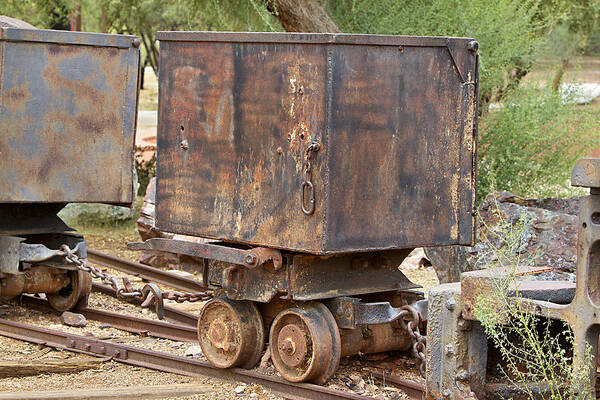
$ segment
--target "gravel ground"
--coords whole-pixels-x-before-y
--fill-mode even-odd
[[[52,374],[15,378],[9,377],[0,379],[0,392],[16,392],[27,391],[102,388],[113,386],[160,385],[182,383],[194,383],[208,385],[210,391],[198,395],[178,398],[201,399],[278,399],[279,397],[259,385],[248,385],[211,378],[193,378],[110,362],[103,362],[100,368],[67,374]],[[409,355],[401,353],[385,353],[343,359],[337,372],[326,385],[330,387],[372,396],[382,399],[403,399],[407,397],[399,390],[372,378],[372,371],[382,371],[418,381],[420,380],[414,361]],[[99,322],[88,320],[87,326],[82,328],[62,326],[59,313],[44,313],[22,307],[17,304],[0,307],[0,316],[7,319],[77,334],[91,336],[104,340],[122,343],[183,356],[193,343],[177,342],[165,339],[142,337],[115,329]],[[91,248],[135,261],[137,253],[126,250],[125,242],[139,240],[134,230],[109,231],[96,228],[83,232]],[[73,359],[90,357],[73,353],[51,349],[7,338],[0,337],[0,350],[5,360],[24,360],[69,358]],[[156,320],[154,313],[117,300],[109,296],[93,292],[88,303],[92,307]],[[432,268],[419,268],[406,271],[407,276],[427,289],[438,283]],[[196,312],[202,307],[202,303],[182,304],[166,301],[170,305],[192,312]],[[270,364],[260,372],[272,375],[277,373]],[[129,278],[134,286],[142,285],[140,278]],[[108,270],[112,275],[121,276],[120,272]]]

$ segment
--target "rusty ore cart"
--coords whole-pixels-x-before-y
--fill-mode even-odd
[[[131,249],[161,250],[188,256],[201,272],[203,284],[219,294],[204,306],[198,322],[199,341],[207,359],[217,367],[254,367],[268,339],[273,363],[282,376],[291,381],[325,382],[335,371],[342,355],[411,349],[423,359],[424,341],[420,334],[426,310],[420,309],[422,296],[397,267],[415,247],[474,243],[478,70],[477,41],[465,38],[324,34],[176,32],[159,32],[160,54],[156,215],[159,230],[207,238],[204,243],[157,238],[130,245]]]
[[[75,234],[56,214],[69,202],[97,202],[130,206],[134,200],[133,185],[133,157],[139,70],[139,40],[132,36],[83,33],[0,27],[0,298],[10,298],[23,293],[45,293],[52,306],[59,310],[71,309],[81,298],[86,298],[91,288],[91,277],[65,261],[61,245],[67,244],[81,259],[86,256],[85,242],[81,236]]]

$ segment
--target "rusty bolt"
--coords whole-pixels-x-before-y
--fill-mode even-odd
[[[445,391],[444,389],[443,396],[444,398],[449,399],[452,397],[452,393],[450,389],[446,389]]]
[[[120,351],[117,349],[116,348],[113,352],[113,356],[114,358],[118,358],[120,355]]]
[[[253,265],[257,263],[258,261],[257,256],[254,254],[247,254],[245,257],[244,262],[249,265]]]
[[[472,52],[477,52],[479,47],[479,43],[476,41],[470,41],[467,45],[467,49]]]
[[[453,356],[455,354],[455,350],[453,345],[451,344],[449,344],[445,346],[445,352],[447,356]]]
[[[454,299],[450,298],[446,303],[446,308],[451,311],[454,311],[456,307],[456,303]]]
[[[132,45],[134,48],[138,48],[140,46],[140,42],[139,38],[134,38],[132,41]]]
[[[403,51],[403,46],[398,46],[398,51],[401,52]]]
[[[180,148],[183,150],[188,150],[189,146],[187,139],[185,139],[180,142]]]
[[[294,353],[294,346],[292,340],[289,338],[286,339],[286,340],[282,342],[279,348],[280,348],[280,350],[290,355]]]

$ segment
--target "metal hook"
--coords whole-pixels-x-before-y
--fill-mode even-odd
[[[160,320],[164,319],[164,311],[163,309],[164,305],[162,293],[156,284],[150,283],[144,286],[142,290],[142,307],[148,307],[154,301],[155,311],[157,315]]]

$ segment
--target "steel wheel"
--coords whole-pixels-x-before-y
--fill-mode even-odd
[[[87,306],[87,298],[91,291],[92,285],[92,280],[90,274],[87,272],[75,270],[77,271],[70,271],[69,275],[71,282],[57,293],[46,293],[46,296],[52,308],[58,311],[65,311],[73,309],[78,305]]]
[[[205,305],[201,311],[198,321],[198,337],[203,353],[211,364],[220,368],[238,367],[251,368],[257,364],[261,355],[264,346],[265,336],[262,318],[256,306],[251,301],[235,301],[225,298],[214,298]]]
[[[271,326],[270,335],[271,356],[273,363],[282,376],[289,381],[295,382],[310,381],[320,384],[324,383],[333,375],[339,364],[341,353],[341,341],[339,331],[333,315],[322,303],[314,302],[284,310],[278,314]]]

